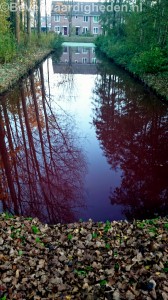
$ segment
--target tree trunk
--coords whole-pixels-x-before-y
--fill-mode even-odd
[[[16,11],[15,14],[15,21],[16,19],[15,26],[15,34],[18,45],[20,42],[20,15],[19,8],[18,7]],[[15,3],[17,7],[19,6],[19,0],[15,0]]]
[[[39,0],[37,0],[38,11],[37,14],[37,32],[39,37],[40,37],[41,31],[41,14],[40,5],[41,1]]]
[[[45,1],[45,16],[46,30],[46,35],[48,32],[48,24],[47,11],[47,7],[46,0]]]
[[[27,0],[27,29],[28,41],[30,39],[31,31],[31,25],[30,10],[30,0]]]

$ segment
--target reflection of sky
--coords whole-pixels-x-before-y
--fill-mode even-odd
[[[68,88],[67,82],[60,84],[58,83],[62,82],[63,74],[54,74],[52,67],[52,60],[49,58],[50,82],[50,86],[52,102],[52,107],[62,114],[63,111],[72,116],[72,121],[77,128],[79,137],[80,134],[81,140],[77,142],[83,149],[86,154],[88,163],[88,173],[86,177],[86,183],[85,187],[87,192],[87,199],[86,204],[88,208],[85,217],[87,218],[92,218],[95,220],[101,220],[123,218],[120,212],[121,208],[120,206],[112,206],[109,199],[110,190],[113,189],[120,184],[120,180],[121,172],[117,172],[110,170],[110,166],[107,162],[100,147],[99,142],[96,137],[95,129],[92,124],[93,120],[93,107],[92,103],[93,99],[93,92],[95,81],[97,75],[85,75],[78,74],[72,75],[73,84]],[[47,73],[45,73],[47,66],[47,61],[44,64],[44,69],[45,81],[47,81]],[[64,81],[65,79],[65,73],[64,75]],[[83,216],[81,211],[81,217]]]

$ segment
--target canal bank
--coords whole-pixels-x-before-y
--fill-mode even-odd
[[[30,70],[31,70],[44,60],[50,53],[52,53],[53,49],[49,48],[46,49],[42,48],[36,48],[32,51],[27,50],[22,56],[18,56],[16,59],[9,63],[4,64],[0,64],[0,94],[1,94],[7,91],[11,88],[22,78],[28,74]]]
[[[168,74],[165,70],[165,72],[159,72],[155,74],[149,74],[151,73],[139,75],[135,73],[130,70],[129,65],[123,64],[119,62],[118,61],[113,55],[110,55],[110,54],[104,46],[103,44],[99,43],[99,41],[97,41],[95,42],[97,53],[97,55],[101,57],[104,56],[110,60],[122,69],[127,72],[136,80],[140,82],[146,87],[147,87],[152,91],[158,96],[162,97],[163,100],[168,100]]]
[[[29,48],[28,49],[24,51],[22,55],[17,55],[15,59],[8,63],[0,64],[0,94],[2,94],[6,92],[16,84],[19,80],[28,75],[28,73],[44,60],[53,52],[57,50],[59,47],[61,50],[61,43],[65,44],[64,46],[68,46],[66,44],[80,42],[87,46],[87,47],[92,44],[94,45],[93,43],[94,39],[89,37],[83,38],[85,37],[77,38],[77,39],[73,37],[72,39],[71,37],[66,39],[58,40],[58,45],[57,45],[53,48],[48,46],[44,47],[44,45],[41,47],[35,47],[34,50]]]
[[[68,300],[75,299],[85,299],[89,300],[98,299],[129,299],[144,300],[159,299],[168,300],[168,265],[167,256],[168,222],[168,218],[159,218],[129,223],[125,221],[119,222],[98,222],[96,223],[91,220],[87,222],[79,222],[68,224],[58,224],[51,226],[42,223],[36,218],[26,218],[13,216],[6,213],[0,215],[0,254],[1,264],[0,295],[1,299],[64,299]]]

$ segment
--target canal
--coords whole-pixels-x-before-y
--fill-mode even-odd
[[[90,44],[64,44],[61,56],[54,54],[46,60],[8,93],[0,97],[0,212],[6,211],[14,214],[35,217],[50,224],[74,222],[80,219],[87,220],[91,218],[96,221],[151,218],[161,216],[168,215],[168,106],[125,72],[108,61],[96,57],[94,45]]]

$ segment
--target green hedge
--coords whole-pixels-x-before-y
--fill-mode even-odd
[[[12,35],[7,33],[3,35],[2,33],[0,36],[0,63],[4,63],[8,62],[12,60],[16,54],[16,44],[14,39]]]

